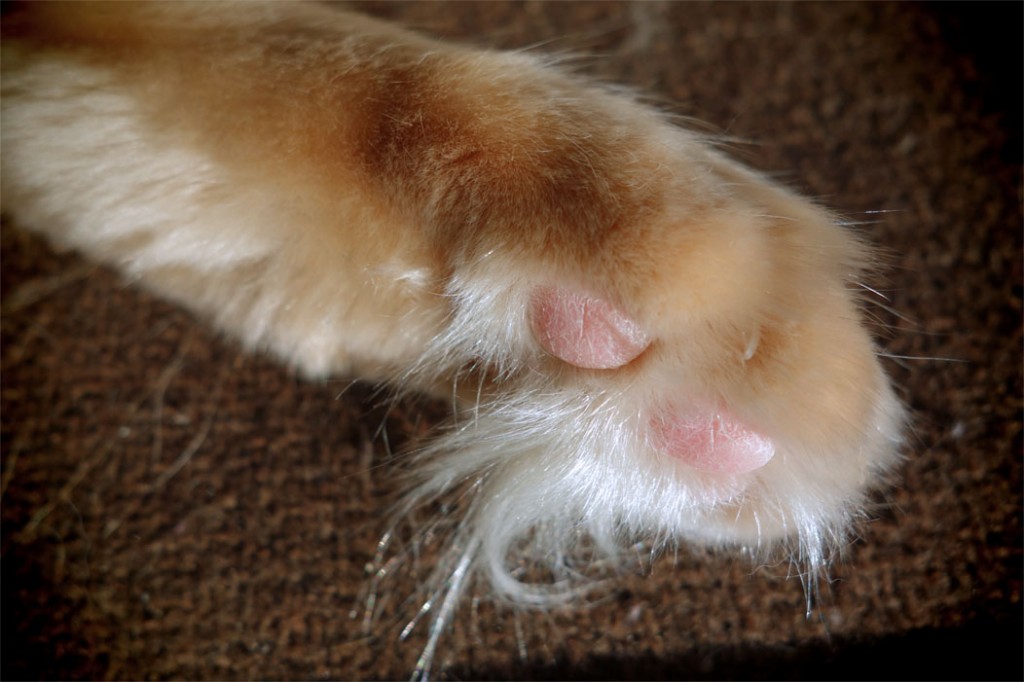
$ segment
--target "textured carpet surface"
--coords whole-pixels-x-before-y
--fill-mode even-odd
[[[517,612],[480,598],[468,601],[437,655],[437,674],[455,678],[1021,678],[1022,489],[1021,186],[1021,5],[785,4],[494,4],[366,5],[370,11],[477,44],[589,53],[582,70],[653,94],[679,111],[758,144],[739,149],[746,159],[845,214],[890,255],[891,271],[880,285],[897,315],[878,309],[887,366],[915,417],[898,483],[837,564],[809,618],[803,586],[785,564],[758,567],[742,557],[683,550],[619,580],[596,606],[545,613]],[[422,626],[400,641],[419,567],[409,567],[377,590],[377,617],[366,623],[369,574],[394,483],[384,459],[444,417],[443,405],[379,406],[371,388],[337,381],[310,384],[216,336],[188,315],[70,254],[59,254],[7,221],[2,229],[2,678],[407,678],[425,639]]]

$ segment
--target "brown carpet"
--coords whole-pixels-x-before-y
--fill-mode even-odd
[[[741,557],[682,551],[619,581],[596,607],[545,614],[517,612],[481,600],[468,602],[437,660],[441,675],[456,678],[1021,678],[1022,484],[1021,4],[956,6],[905,4],[515,4],[373,5],[370,10],[477,43],[589,51],[584,70],[652,92],[680,110],[758,144],[743,151],[754,163],[848,215],[891,254],[892,270],[884,287],[899,318],[879,309],[889,353],[924,358],[886,362],[916,416],[899,485],[847,550],[810,618],[805,617],[804,589],[785,564],[756,568]],[[386,410],[369,387],[300,382],[265,358],[247,356],[179,311],[71,255],[58,255],[8,222],[2,230],[3,678],[406,678],[423,643],[422,626],[399,642],[401,600],[415,577],[399,577],[379,593],[384,615],[369,635],[362,628],[368,573],[394,483],[382,459],[438,420],[444,410],[408,402]]]

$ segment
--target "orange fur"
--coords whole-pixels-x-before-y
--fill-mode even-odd
[[[822,564],[823,546],[858,514],[865,495],[895,459],[902,417],[849,288],[871,262],[870,252],[821,209],[733,162],[698,135],[673,126],[656,112],[522,54],[486,53],[440,43],[365,17],[313,5],[125,4],[102,6],[45,4],[21,8],[4,20],[4,201],[23,225],[102,260],[198,311],[253,347],[268,349],[310,375],[355,374],[429,391],[446,382],[481,412],[473,433],[455,429],[419,459],[422,475],[409,504],[441,496],[469,481],[482,491],[459,532],[459,576],[470,564],[486,566],[499,590],[516,593],[505,564],[509,548],[533,533],[539,557],[561,563],[581,526],[603,546],[639,533],[759,547],[792,535],[811,564]],[[675,410],[730,422],[694,441],[712,449],[715,433],[758,434],[751,442],[772,443],[774,456],[746,460],[752,471],[703,470],[660,451],[649,420]],[[596,370],[572,361],[572,307],[536,340],[528,312],[538,290],[560,302],[588,296],[644,342]]]

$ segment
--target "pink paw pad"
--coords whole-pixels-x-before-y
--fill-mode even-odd
[[[536,339],[548,353],[574,366],[590,369],[612,369],[623,366],[638,356],[650,345],[651,339],[636,322],[608,301],[576,291],[553,287],[546,287],[535,290],[530,302],[530,320]],[[655,446],[694,469],[715,473],[738,474],[763,467],[776,453],[772,441],[747,427],[723,411],[686,412],[673,409],[664,411],[650,421]]]
[[[590,369],[611,369],[623,366],[641,354],[650,345],[650,338],[636,322],[606,300],[561,288],[546,287],[535,290],[530,303],[530,316],[534,335],[542,347],[550,354],[574,366]]]
[[[743,425],[722,411],[692,416],[663,416],[650,420],[655,436],[655,442],[662,450],[695,469],[714,473],[739,474],[755,470],[767,464],[775,454],[775,447],[771,440]]]

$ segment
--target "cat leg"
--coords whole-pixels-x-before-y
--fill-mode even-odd
[[[710,140],[670,124],[660,113],[529,55],[478,51],[433,41],[385,23],[315,5],[140,4],[63,6],[47,3],[21,8],[4,19],[4,201],[19,220],[184,304],[252,347],[268,350],[309,375],[352,374],[424,391],[447,385],[472,410],[473,420],[459,420],[410,460],[415,473],[406,509],[471,490],[438,584],[480,568],[500,592],[528,602],[554,597],[577,573],[575,550],[591,542],[611,558],[637,537],[762,549],[781,543],[816,568],[864,507],[866,498],[896,460],[903,413],[877,361],[853,286],[870,268],[872,253],[827,212],[722,155]],[[515,572],[517,552],[552,567],[555,587],[525,585]]]

